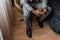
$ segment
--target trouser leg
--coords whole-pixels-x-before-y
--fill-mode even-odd
[[[30,23],[30,13],[27,9],[23,7],[24,17],[24,21],[26,25],[26,30],[27,36],[31,38],[32,36],[32,34],[30,25],[29,21]]]
[[[51,7],[48,6],[48,10],[47,13],[37,18],[37,21],[40,26],[40,23],[42,27],[43,23],[42,23],[45,18],[50,14],[52,10]],[[33,7],[36,9],[42,8],[40,7],[42,6],[41,3],[36,3],[38,4],[34,4]]]
[[[39,17],[39,20],[42,21],[47,17],[48,17],[52,10],[51,7],[48,6],[48,10],[47,13]]]
[[[37,17],[37,21],[39,26],[42,28],[43,28],[43,21],[42,23],[39,19],[39,17]]]
[[[47,17],[48,17],[52,10],[51,7],[48,6],[48,10],[47,13],[37,18],[37,20],[39,24],[39,26],[43,28],[43,20]]]

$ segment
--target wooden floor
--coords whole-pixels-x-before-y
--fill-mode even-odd
[[[23,20],[22,22],[20,21],[23,17],[22,14],[19,14],[21,13],[17,11],[15,7],[14,9],[14,12],[15,16],[16,20],[15,18],[15,24],[13,28],[12,26],[12,30],[13,40],[60,40],[60,35],[55,33],[55,32],[52,31],[47,21],[44,21],[43,25],[44,23],[44,28],[40,28],[35,20],[34,22],[33,20],[32,33],[32,38],[28,38],[26,34],[26,27]]]

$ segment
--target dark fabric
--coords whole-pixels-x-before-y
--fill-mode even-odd
[[[49,0],[48,3],[49,7],[50,5],[52,9],[52,12],[49,16],[49,18],[47,18],[50,25],[50,26],[53,30],[54,31],[57,33],[59,33],[60,31],[60,0]]]
[[[37,3],[41,2],[41,0],[28,0],[28,3]]]

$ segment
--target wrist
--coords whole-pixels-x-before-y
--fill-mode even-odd
[[[34,13],[36,11],[34,9],[30,12]]]

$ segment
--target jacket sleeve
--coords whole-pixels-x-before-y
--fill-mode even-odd
[[[47,4],[48,0],[42,0],[42,8],[48,7],[47,6]]]
[[[30,13],[33,8],[29,5],[27,0],[20,0],[20,4],[24,7],[29,11],[30,11]]]

